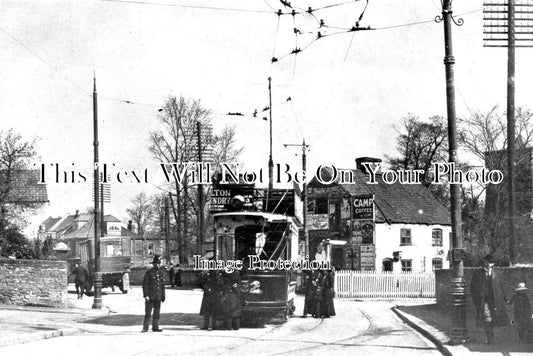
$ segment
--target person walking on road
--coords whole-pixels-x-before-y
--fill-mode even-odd
[[[171,288],[174,287],[175,283],[175,269],[172,263],[170,263],[168,271],[169,275],[169,283]]]
[[[84,267],[82,266],[80,262],[76,262],[76,266],[74,269],[70,274],[75,276],[74,280],[76,289],[77,299],[83,299],[83,297],[85,290],[85,286],[89,279],[89,274],[88,270]]]
[[[164,270],[160,268],[161,262],[159,255],[155,255],[152,262],[153,267],[146,272],[143,282],[143,296],[145,300],[145,314],[142,332],[147,332],[152,314],[153,309],[152,327],[152,331],[156,332],[160,332],[163,330],[159,328],[159,323],[161,303],[165,301],[165,279]]]
[[[241,305],[241,298],[240,287],[241,277],[239,271],[234,271],[232,272],[223,273],[222,311],[226,321],[226,329],[229,330],[233,329],[238,331],[240,327]]]
[[[498,272],[493,269],[494,265],[492,255],[489,254],[483,258],[483,267],[474,272],[470,287],[472,299],[476,309],[477,315],[477,325],[484,327],[487,339],[487,343],[491,344],[495,342],[494,327],[502,327],[510,324],[507,314],[505,304],[507,300],[503,286]]]
[[[181,273],[182,273],[181,268],[179,263],[176,264],[174,279],[174,285],[175,283],[176,287],[180,287],[182,286]]]
[[[203,316],[203,325],[202,330],[211,330],[215,328],[216,318],[222,316],[222,286],[223,282],[219,272],[215,270],[211,270],[207,271],[203,271],[201,276],[199,282],[203,290],[203,296],[199,315]]]
[[[331,269],[322,271],[323,287],[323,292],[321,308],[320,316],[326,318],[333,316],[335,316],[334,299],[335,294],[334,287],[334,271]]]
[[[533,327],[531,307],[528,295],[527,296],[528,289],[525,285],[525,283],[519,283],[515,291],[516,292],[511,299],[509,303],[513,304],[514,323],[517,327],[520,341],[525,342],[533,342]]]
[[[305,272],[306,279],[305,284],[306,288],[304,305],[302,318],[307,318],[307,314],[313,315],[315,310],[314,303],[314,296],[316,287],[316,283],[314,279],[314,275],[313,271],[309,270]]]

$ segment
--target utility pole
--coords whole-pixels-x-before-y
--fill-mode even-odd
[[[284,144],[284,147],[293,146],[298,146],[302,148],[302,161],[303,183],[302,191],[303,209],[303,224],[305,244],[305,253],[306,259],[309,259],[309,234],[307,220],[307,184],[306,161],[306,156],[308,149],[309,145],[305,144],[305,140],[304,138],[302,144]]]
[[[533,3],[523,0],[508,0],[504,2],[485,2],[483,10],[484,27],[484,47],[507,47],[508,52],[507,71],[507,166],[508,173],[507,188],[509,205],[508,210],[509,231],[508,246],[509,263],[516,264],[518,255],[517,230],[515,225],[517,217],[516,174],[516,152],[515,143],[516,139],[515,126],[515,47],[533,47],[533,18],[529,15],[533,14]],[[521,15],[518,19],[515,15]]]
[[[269,177],[269,184],[268,186],[269,190],[273,190],[273,169],[274,163],[273,165],[272,150],[272,100],[271,81],[271,77],[268,78],[269,86],[268,84],[269,96],[269,113],[270,117],[269,122],[269,159],[268,163]],[[268,196],[267,198],[267,203],[268,201]]]
[[[205,222],[204,209],[204,198],[203,185],[198,183],[197,187],[198,191],[199,211],[199,238],[200,252],[203,256],[203,251],[202,251],[204,239],[204,226]],[[201,133],[201,129],[202,127],[200,122],[198,120],[197,125],[197,136],[198,160],[200,167],[199,172],[203,172],[202,161],[203,161]],[[201,179],[203,177],[198,177]]]
[[[170,225],[169,204],[169,198],[165,196],[165,240],[166,260],[168,264],[171,260],[170,245]]]
[[[453,269],[452,288],[452,294],[454,310],[453,311],[450,344],[460,344],[466,341],[467,337],[466,318],[466,294],[464,276],[464,269],[463,262],[465,253],[464,253],[462,233],[460,195],[460,188],[458,184],[450,184],[451,213],[452,233],[452,250],[451,257]],[[452,0],[443,0],[442,7],[442,17],[438,16],[435,20],[444,24],[444,33],[445,53],[444,62],[445,66],[447,109],[448,123],[449,157],[449,162],[453,163],[457,162],[457,124],[455,106],[454,71],[455,59],[453,55],[452,38],[452,21],[457,25],[461,26],[463,22],[461,18],[456,22],[452,15]]]
[[[96,80],[94,76],[93,99],[93,118],[94,138],[93,142],[94,152],[94,275],[93,277],[95,293],[92,308],[95,309],[102,309],[102,295],[101,291],[102,285],[102,279],[100,263],[100,245],[99,200],[99,166],[98,168],[99,160],[98,151],[99,147],[98,136],[98,124],[97,103]]]
[[[509,217],[509,237],[508,246],[510,263],[515,265],[517,254],[517,239],[515,225],[515,219],[517,215],[516,196],[516,175],[515,152],[515,27],[515,17],[514,0],[507,0],[508,4],[507,15],[508,19],[507,23],[508,39],[508,59],[507,92],[507,139],[508,145],[507,149],[508,171]]]

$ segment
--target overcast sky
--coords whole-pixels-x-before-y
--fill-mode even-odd
[[[39,162],[64,164],[67,170],[74,163],[77,170],[90,172],[93,158],[92,135],[92,72],[96,72],[99,101],[100,135],[100,160],[127,169],[157,168],[147,149],[149,131],[158,129],[157,110],[170,95],[199,99],[211,110],[215,131],[227,125],[236,125],[238,143],[245,148],[242,160],[251,169],[268,166],[268,122],[260,118],[225,116],[227,112],[251,113],[268,105],[268,76],[272,77],[274,161],[300,168],[300,149],[283,147],[283,143],[300,143],[304,137],[310,148],[307,164],[312,168],[329,162],[339,167],[355,167],[354,158],[361,156],[383,157],[395,152],[395,132],[393,126],[409,113],[425,118],[435,115],[446,115],[443,26],[432,21],[440,12],[440,0],[371,0],[360,24],[377,30],[338,34],[323,38],[306,47],[316,37],[318,22],[321,18],[328,27],[319,29],[323,35],[340,31],[331,27],[350,28],[358,20],[366,1],[355,1],[314,12],[315,18],[308,14],[277,16],[272,10],[291,11],[276,0],[224,0],[186,1],[147,0],[142,3],[110,1],[16,1],[0,2],[0,120],[2,129],[12,128],[28,138],[38,136]],[[496,104],[504,111],[506,96],[506,49],[482,48],[482,0],[454,1],[454,13],[465,20],[464,26],[453,28],[456,82],[457,114],[463,118],[473,111],[487,111]],[[91,205],[90,184],[51,184],[47,185],[50,203],[43,209],[39,218],[62,215]],[[532,108],[532,49],[517,49],[516,104]],[[112,187],[112,203],[105,209],[125,221],[125,211],[132,197],[140,191],[154,191],[154,184],[121,184]],[[306,10],[344,2],[292,0],[291,5]],[[295,56],[289,53],[296,48],[306,48]],[[295,42],[294,27],[302,33]],[[271,64],[273,55],[281,60]]]

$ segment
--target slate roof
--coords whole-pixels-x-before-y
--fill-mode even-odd
[[[65,235],[62,239],[85,239],[94,237],[94,218],[90,218],[90,220],[79,229],[71,232]],[[104,215],[104,222],[119,222],[121,221],[112,215]],[[136,236],[134,233],[128,230],[121,226],[121,236]]]
[[[3,200],[8,203],[44,203],[49,202],[47,195],[46,186],[45,184],[39,184],[40,178],[40,170],[18,170],[12,172],[12,176],[10,180],[9,187],[10,187],[9,191]],[[0,186],[6,183],[6,171],[0,171]]]
[[[55,218],[49,217],[41,224],[43,227],[44,231],[49,231],[55,224],[61,220],[61,217]]]
[[[321,184],[314,177],[308,185],[308,188],[319,188],[332,189],[339,188],[346,194],[352,196],[370,194],[374,194],[375,198],[376,210],[376,222],[400,223],[434,225],[451,225],[450,210],[439,202],[429,189],[420,184],[401,184],[397,182],[391,185],[382,182],[380,173],[376,175],[378,184],[368,184],[369,177],[364,173],[358,170],[351,170],[354,174],[354,184],[343,184],[335,183],[328,185]],[[328,180],[328,174],[324,170],[322,176],[324,180]]]
[[[61,232],[66,231],[74,227],[73,223],[75,218],[75,215],[68,215],[60,219],[55,225],[51,227],[49,231],[52,232]]]

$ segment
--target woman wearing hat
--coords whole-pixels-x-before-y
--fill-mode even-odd
[[[511,297],[510,303],[513,304],[514,322],[517,326],[519,338],[521,341],[529,341],[533,342],[533,340],[528,340],[528,338],[532,338],[533,336],[531,332],[532,327],[531,314],[531,309],[530,302],[528,296],[528,290],[525,285],[525,283],[519,283],[512,298]]]

